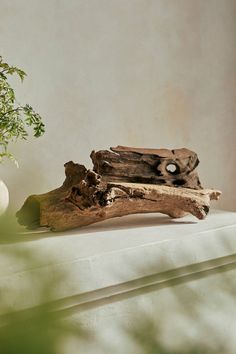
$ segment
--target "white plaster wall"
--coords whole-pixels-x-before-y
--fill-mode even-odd
[[[46,191],[60,184],[64,178],[63,163],[72,160],[90,165],[89,156],[92,149],[103,149],[117,144],[135,146],[179,148],[185,146],[197,152],[201,160],[199,171],[203,185],[221,189],[224,194],[217,207],[236,210],[235,186],[236,168],[235,150],[236,146],[236,123],[235,119],[236,101],[236,0],[0,0],[0,53],[8,62],[21,67],[29,74],[23,85],[16,83],[19,100],[33,105],[43,117],[46,124],[46,133],[43,138],[16,145],[13,149],[17,155],[20,165],[18,170],[10,163],[0,166],[0,175],[9,185],[13,207],[17,208],[28,194]]]

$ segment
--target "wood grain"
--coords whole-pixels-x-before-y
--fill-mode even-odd
[[[93,171],[88,170],[82,165],[76,164],[71,161],[65,164],[65,170],[66,178],[62,186],[54,190],[44,194],[38,195],[33,195],[27,198],[23,206],[17,213],[19,223],[33,229],[41,226],[48,227],[54,231],[61,231],[91,224],[114,217],[118,217],[130,214],[160,212],[168,215],[172,217],[181,217],[189,213],[200,219],[204,219],[209,211],[210,205],[210,200],[219,198],[221,192],[216,190],[202,189],[178,188],[154,184],[106,181],[100,175]]]
[[[110,181],[115,181],[141,183],[155,184],[168,186],[189,188],[194,189],[200,189],[202,188],[196,168],[200,162],[196,153],[185,148],[169,150],[167,149],[151,149],[133,148],[121,146],[111,148],[112,152],[108,150],[92,151],[91,156],[94,167],[94,171],[102,176],[103,180]]]

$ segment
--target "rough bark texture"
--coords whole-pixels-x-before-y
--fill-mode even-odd
[[[131,214],[140,213],[160,212],[168,215],[172,217],[181,217],[190,212],[199,219],[204,219],[209,210],[211,199],[218,199],[221,193],[219,191],[199,189],[179,188],[149,184],[118,182],[108,182],[103,179],[96,172],[88,170],[83,166],[69,161],[65,166],[66,179],[61,187],[50,192],[40,195],[35,195],[28,197],[22,208],[18,211],[17,215],[19,223],[25,225],[29,228],[36,228],[40,226],[44,226],[48,227],[52,230],[64,230],[87,225],[110,218]]]
[[[91,156],[94,166],[94,171],[102,176],[103,180],[109,181],[116,181],[154,184],[177,187],[181,187],[195,189],[200,189],[202,188],[196,169],[199,162],[197,154],[185,148],[172,150],[164,149],[147,149],[118,146],[111,148],[112,151],[107,150],[97,151],[98,152],[92,151]]]

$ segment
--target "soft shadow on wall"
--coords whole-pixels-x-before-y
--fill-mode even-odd
[[[160,0],[142,1],[106,0],[85,2],[81,0],[41,2],[34,0],[29,7],[27,0],[11,1],[1,0],[0,37],[2,54],[10,63],[20,65],[29,74],[23,87],[18,89],[21,102],[30,101],[46,122],[46,135],[39,141],[23,145],[18,153],[22,169],[17,173],[11,168],[2,169],[2,177],[11,187],[10,191],[15,203],[20,204],[28,194],[44,191],[24,184],[20,189],[17,179],[32,174],[35,186],[39,186],[42,177],[46,179],[45,192],[59,185],[63,177],[63,165],[66,161],[73,160],[90,166],[89,155],[91,151],[118,145],[177,148],[185,146],[197,152],[201,161],[199,171],[204,186],[218,188],[224,192],[217,208],[236,210],[236,196],[232,195],[236,174],[235,155],[235,69],[236,54],[235,39],[235,23],[236,5],[234,0],[223,2],[219,0],[181,0],[177,2]]]

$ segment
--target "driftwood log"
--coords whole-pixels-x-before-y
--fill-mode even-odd
[[[104,151],[92,152],[91,156],[94,163],[94,171],[88,170],[82,165],[69,162],[65,164],[66,179],[61,187],[47,193],[28,197],[22,207],[17,213],[19,223],[33,229],[41,226],[48,227],[55,232],[87,225],[114,217],[118,217],[130,214],[158,212],[163,213],[175,218],[180,217],[190,213],[200,219],[205,219],[210,207],[210,200],[219,198],[221,192],[216,190],[202,189],[197,173],[195,169],[198,163],[198,159],[196,154],[186,149],[168,150],[136,149],[121,147],[111,149],[115,152]],[[176,180],[184,180],[184,183],[177,183]],[[142,170],[145,170],[144,177],[142,177]]]
[[[172,150],[164,149],[151,149],[133,148],[120,146],[110,148],[113,151],[105,150],[95,152],[94,150],[90,155],[94,165],[94,171],[102,176],[103,180],[112,181],[142,183],[154,184],[178,187],[182,187],[196,189],[200,189],[202,188],[196,169],[199,163],[198,157],[196,153],[185,148]]]

